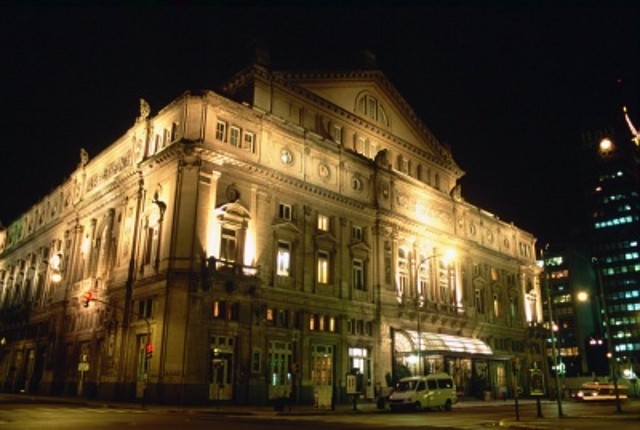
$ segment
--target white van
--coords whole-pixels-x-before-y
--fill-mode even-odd
[[[457,402],[456,388],[450,375],[443,373],[434,373],[426,376],[417,376],[404,378],[398,383],[389,397],[388,402],[391,410],[397,410],[403,408],[412,408],[415,410],[422,410],[428,408],[441,408],[447,411],[451,410],[452,405]]]

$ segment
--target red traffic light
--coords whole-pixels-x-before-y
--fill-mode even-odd
[[[93,294],[91,291],[87,291],[84,295],[83,300],[83,305],[85,308],[88,307],[93,298]]]
[[[145,349],[146,353],[146,357],[148,358],[151,358],[153,353],[154,348],[153,344],[149,344],[151,343],[147,344],[146,345]]]

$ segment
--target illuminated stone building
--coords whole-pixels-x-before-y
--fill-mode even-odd
[[[458,182],[463,173],[452,157],[450,149],[437,140],[383,74],[375,68],[337,72],[302,73],[275,71],[258,63],[236,74],[220,92],[185,93],[153,116],[143,100],[139,116],[122,137],[91,159],[83,151],[78,167],[67,180],[0,232],[1,380],[5,390],[132,400],[145,395],[150,402],[264,404],[277,397],[290,396],[298,402],[323,407],[345,400],[347,373],[356,369],[362,377],[362,397],[367,398],[405,374],[447,371],[453,374],[461,394],[491,389],[497,394],[510,388],[514,362],[520,364],[519,382],[526,386],[525,370],[544,361],[541,338],[531,336],[542,315],[534,236],[463,200]]]

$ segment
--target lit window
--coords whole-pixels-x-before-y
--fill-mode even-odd
[[[228,302],[224,301],[214,301],[212,308],[212,317],[215,319],[219,319],[237,321],[239,316],[239,307],[237,303]]]
[[[330,220],[328,216],[320,214],[318,216],[318,224],[317,226],[318,230],[323,231],[329,231],[330,224]]]
[[[218,121],[216,125],[216,139],[220,141],[226,141],[227,125],[224,121]]]
[[[330,262],[329,257],[329,253],[325,251],[318,251],[317,270],[317,282],[321,284],[327,284],[329,281],[329,264]]]
[[[282,241],[278,241],[277,260],[277,276],[290,276],[291,251],[291,247],[290,243]]]
[[[230,129],[229,143],[233,146],[238,147],[240,146],[240,140],[241,132],[239,128],[234,126],[233,125]]]
[[[248,152],[253,153],[255,152],[255,134],[249,132],[245,132],[243,136],[243,144],[242,149],[243,149]]]

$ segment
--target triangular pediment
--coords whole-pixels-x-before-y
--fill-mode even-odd
[[[365,242],[361,241],[353,243],[351,245],[350,243],[349,247],[352,253],[358,252],[362,252],[367,253],[371,251],[371,248]]]
[[[300,229],[293,223],[291,221],[285,220],[286,221],[276,222],[273,226],[273,227],[276,231],[293,233],[297,234],[300,233]]]
[[[438,141],[425,124],[421,121],[407,102],[380,70],[368,70],[366,71],[329,72],[308,72],[304,73],[284,72],[275,72],[280,80],[304,90],[312,97],[314,102],[326,104],[328,108],[333,108],[336,114],[341,114],[355,121],[359,121],[406,142],[419,146],[434,158],[450,157],[449,150]],[[443,160],[443,165],[452,165],[458,169],[451,160]]]
[[[379,69],[336,71],[296,71],[272,70],[262,66],[253,66],[237,74],[223,87],[223,91],[237,101],[243,101],[282,117],[289,115],[294,122],[300,119],[290,115],[293,110],[304,108],[307,121],[315,118],[316,124],[310,128],[315,133],[327,139],[333,139],[331,125],[335,121],[336,125],[359,130],[364,140],[371,139],[373,145],[364,142],[364,146],[374,147],[374,152],[359,149],[360,142],[341,142],[345,146],[373,159],[381,149],[391,149],[409,158],[418,158],[434,164],[447,171],[454,180],[465,174],[453,159],[450,148],[439,142],[402,96]]]

